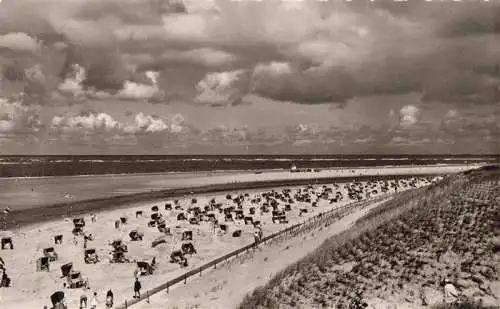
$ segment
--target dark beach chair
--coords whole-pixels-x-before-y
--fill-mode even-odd
[[[238,210],[237,209],[235,218],[238,220],[242,220],[244,219],[244,215],[242,210]]]
[[[226,224],[223,224],[219,225],[220,230],[226,233],[227,233],[228,229],[228,226]]]
[[[158,227],[159,232],[162,233],[169,235],[170,233],[170,228],[166,226],[166,223],[161,223],[163,224],[159,224]]]
[[[48,257],[41,257],[37,259],[37,270],[38,272],[45,271],[50,271],[50,262]]]
[[[55,261],[58,259],[58,255],[55,251],[53,247],[48,247],[50,248],[45,248],[43,249],[43,253],[44,257],[50,258],[49,259],[50,262]]]
[[[136,211],[136,218],[142,217],[143,215],[143,211]]]
[[[12,251],[14,249],[13,242],[11,237],[3,237],[1,240],[1,248],[2,250],[6,249],[7,245],[9,246]]]
[[[78,227],[83,228],[85,226],[85,222],[83,218],[74,218],[73,221],[75,227]]]
[[[140,241],[142,240],[144,235],[138,231],[136,230],[132,230],[129,234],[129,236],[132,242],[133,241]]]
[[[187,243],[183,243],[181,246],[181,250],[183,254],[196,254],[197,252],[194,246],[191,242]]]
[[[99,258],[98,257],[95,249],[86,249],[84,252],[84,262],[87,264],[95,264],[99,262]]]
[[[181,250],[175,250],[177,251],[173,251],[170,256],[170,263],[179,263],[179,264],[183,263],[185,259],[184,255]]]
[[[79,236],[84,234],[82,228],[78,227],[76,227],[72,230],[72,234],[76,236]]]
[[[188,240],[192,240],[193,239],[193,235],[192,231],[184,231],[182,234],[182,238],[181,236],[182,241]]]
[[[240,237],[242,232],[241,230],[237,230],[232,233],[232,237]]]
[[[137,264],[137,266],[140,272],[140,275],[144,276],[151,275],[153,274],[154,270],[154,268],[148,262],[142,261],[138,261]]]
[[[62,244],[63,239],[63,235],[57,235],[55,236],[54,237],[54,243],[57,244]]]
[[[154,205],[156,206],[151,207],[151,211],[154,212],[158,212],[159,210],[158,206]]]

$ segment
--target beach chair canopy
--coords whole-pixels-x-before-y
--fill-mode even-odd
[[[61,268],[62,276],[64,277],[68,276],[68,275],[72,269],[73,268],[73,264],[72,263],[68,263],[61,266]]]
[[[96,249],[86,249],[85,251],[85,255],[95,254],[96,253]]]
[[[44,248],[43,250],[44,254],[49,253],[51,253],[55,251],[53,247],[47,247],[49,248]]]
[[[152,208],[151,206],[151,211],[156,212],[159,210],[158,207],[159,206],[153,206]]]
[[[52,304],[52,305],[56,305],[56,304],[61,302],[65,297],[65,296],[64,292],[60,291],[58,291],[54,293],[50,296]]]
[[[73,272],[70,274],[70,278],[74,280],[77,279],[79,279],[81,277],[81,273],[79,272]]]
[[[137,264],[138,268],[146,269],[150,267],[149,263],[144,261],[137,261]]]

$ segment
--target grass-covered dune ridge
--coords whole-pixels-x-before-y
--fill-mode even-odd
[[[499,278],[499,264],[500,210],[499,203],[500,189],[483,177],[475,177],[471,183],[471,174],[447,177],[438,184],[402,194],[376,208],[361,219],[349,230],[330,239],[308,256],[279,273],[266,284],[247,296],[240,305],[239,309],[254,308],[346,308],[353,299],[359,297],[373,308],[385,308],[389,305],[399,308],[418,308],[439,304],[442,300],[442,279],[449,277],[464,295],[471,299],[482,300],[484,305],[497,305],[500,291]]]

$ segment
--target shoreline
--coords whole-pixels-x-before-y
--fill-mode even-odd
[[[229,175],[243,173],[257,173],[280,172],[289,172],[289,169],[279,168],[273,169],[237,169],[215,170],[185,171],[158,172],[144,173],[119,173],[97,174],[61,175],[63,176],[32,176],[20,177],[16,176],[12,177],[0,177],[1,180],[43,179],[68,178],[84,178],[93,177],[97,178],[117,176],[160,176],[183,175],[212,174],[227,174]],[[460,167],[467,166],[467,164],[451,163],[453,164],[441,163],[435,164],[419,164],[397,165],[376,165],[358,166],[352,167],[342,166],[326,168],[312,168],[321,171],[332,171],[358,169],[369,169],[392,168],[411,168],[434,167]],[[488,165],[488,162],[476,162],[468,165],[472,166],[477,166]],[[296,172],[299,173],[316,173],[314,172]]]
[[[7,230],[17,229],[31,225],[61,219],[68,216],[68,209],[72,209],[70,217],[81,215],[91,212],[107,211],[119,209],[124,206],[136,203],[156,201],[160,199],[167,199],[180,198],[186,195],[197,194],[216,193],[232,191],[239,190],[237,191],[286,186],[296,186],[311,184],[323,184],[333,182],[343,182],[373,180],[398,179],[412,177],[426,177],[439,175],[444,173],[435,172],[422,174],[417,173],[377,175],[365,175],[343,176],[311,178],[285,179],[243,182],[223,183],[192,187],[174,188],[121,195],[63,203],[54,204],[43,207],[36,207],[19,210],[14,210],[9,213],[7,223]]]

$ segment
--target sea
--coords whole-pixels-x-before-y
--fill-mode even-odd
[[[0,156],[0,177],[36,177],[86,175],[114,174],[149,173],[182,172],[211,171],[233,171],[286,170],[294,166],[301,169],[319,169],[357,167],[395,166],[436,165],[471,164],[491,164],[497,162],[498,156],[492,155],[351,155],[104,155],[69,155],[27,156],[15,155],[11,156]]]

